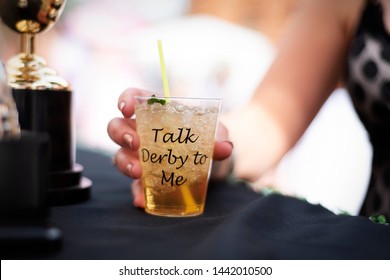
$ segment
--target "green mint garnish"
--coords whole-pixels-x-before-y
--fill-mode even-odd
[[[372,215],[368,218],[372,221],[376,223],[387,225],[388,225],[388,223],[386,217],[383,215]]]
[[[156,103],[161,103],[159,104],[164,105],[166,104],[166,100],[157,98],[156,95],[151,95],[153,96],[149,99],[148,99],[147,103],[150,105]]]

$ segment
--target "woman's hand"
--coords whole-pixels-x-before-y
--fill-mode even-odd
[[[143,95],[151,97],[152,93],[139,89],[131,88],[124,91],[120,96],[118,100],[118,109],[122,112],[123,118],[115,118],[110,121],[107,128],[108,133],[111,139],[120,146],[114,157],[114,162],[118,169],[125,175],[134,179],[131,187],[134,199],[134,205],[138,207],[144,207],[145,203],[141,181],[142,169],[139,159],[138,150],[140,146],[140,140],[136,130],[136,125],[134,116],[135,110],[135,103],[133,97]],[[219,124],[217,135],[218,140],[215,141],[213,159],[222,162],[213,168],[212,176],[219,179],[227,176],[228,168],[226,168],[228,159],[232,152],[233,146],[232,142],[228,140],[228,136],[227,129]]]

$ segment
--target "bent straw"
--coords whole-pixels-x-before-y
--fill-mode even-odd
[[[165,63],[162,46],[162,41],[160,40],[157,41],[158,45],[159,53],[161,70],[164,94],[165,97],[167,102],[171,101],[170,100],[170,92],[169,87],[168,80]]]

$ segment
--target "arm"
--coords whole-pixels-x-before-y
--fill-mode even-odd
[[[298,9],[286,33],[278,47],[278,55],[249,103],[242,109],[227,117],[225,123],[228,128],[235,147],[235,165],[234,172],[239,177],[250,180],[255,181],[269,168],[278,162],[281,158],[298,140],[335,87],[341,76],[349,43],[354,33],[361,11],[364,6],[364,0],[309,0],[302,3]]]

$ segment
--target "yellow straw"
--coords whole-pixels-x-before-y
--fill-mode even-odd
[[[170,92],[169,87],[168,80],[165,63],[162,46],[162,41],[160,40],[157,41],[159,51],[160,63],[162,75],[163,86],[164,94],[165,97],[167,102],[171,101],[170,100]]]

